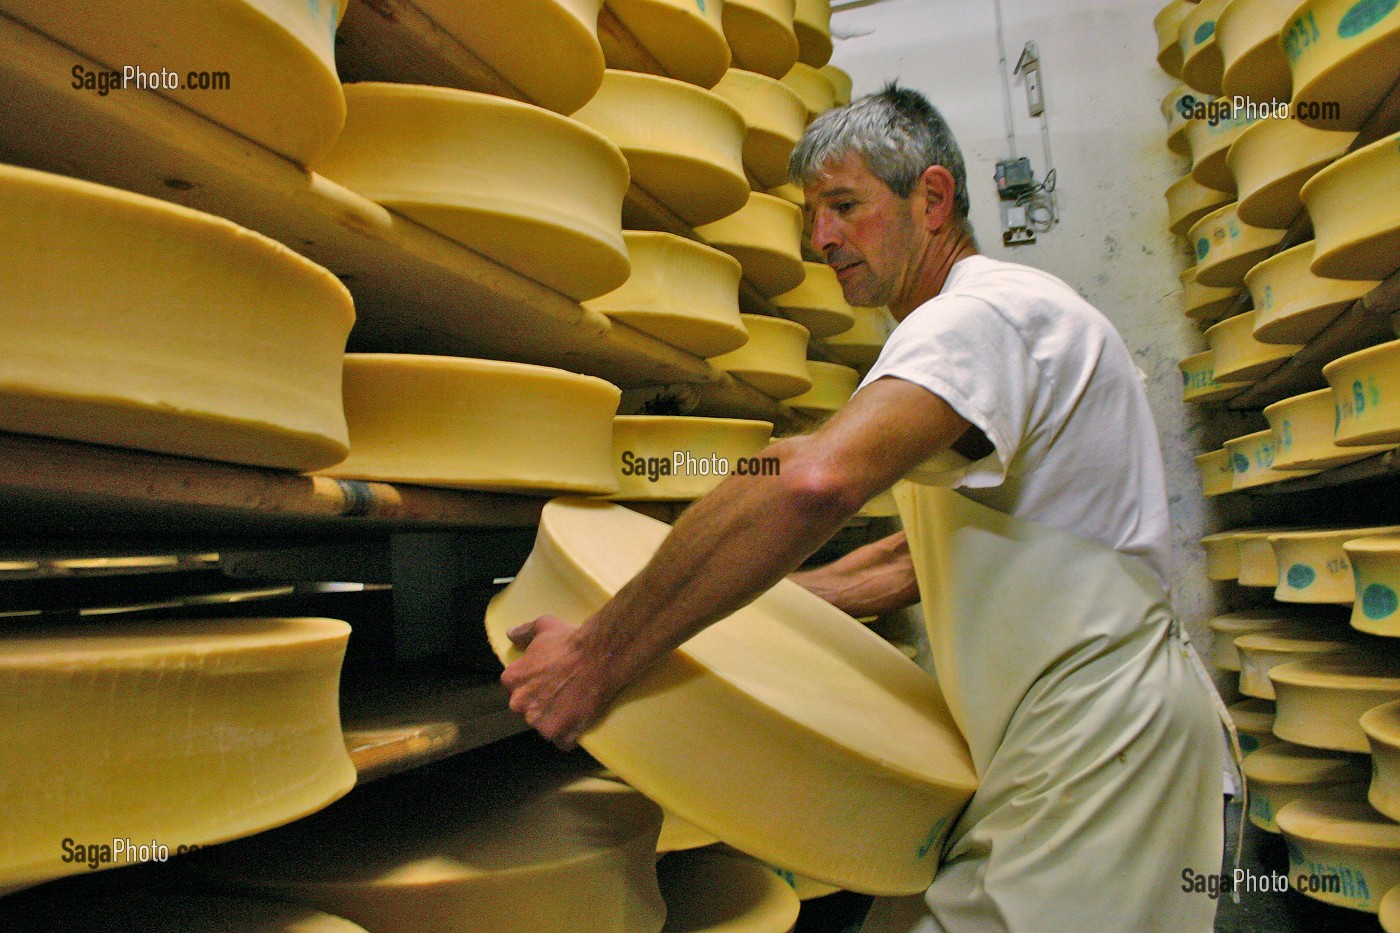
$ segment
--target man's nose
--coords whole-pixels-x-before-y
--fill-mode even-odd
[[[817,211],[812,215],[810,234],[810,241],[813,249],[825,257],[838,247],[840,243],[838,226],[826,211]]]

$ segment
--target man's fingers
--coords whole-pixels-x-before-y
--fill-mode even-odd
[[[516,647],[523,650],[527,648],[535,636],[535,622],[530,622],[514,627],[507,632],[508,637]]]

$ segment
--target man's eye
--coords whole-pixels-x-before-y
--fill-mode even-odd
[[[845,215],[855,208],[855,202],[851,201],[841,201],[834,204],[834,209],[838,214]]]

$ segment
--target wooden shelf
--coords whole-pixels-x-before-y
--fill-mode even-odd
[[[1356,483],[1389,479],[1400,476],[1400,451],[1392,450],[1385,453],[1349,464],[1329,469],[1312,475],[1251,488],[1243,491],[1252,495],[1266,496],[1323,490]]]

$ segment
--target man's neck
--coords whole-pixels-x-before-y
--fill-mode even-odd
[[[976,246],[959,224],[956,232],[932,237],[922,252],[909,282],[909,288],[903,290],[903,294],[890,301],[889,308],[895,319],[901,321],[916,308],[941,293],[955,263],[969,256],[977,254]]]

